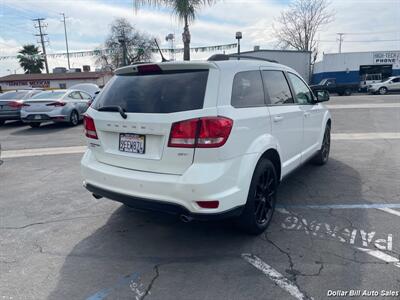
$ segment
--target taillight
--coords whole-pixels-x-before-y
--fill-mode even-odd
[[[46,104],[46,106],[50,106],[61,107],[66,105],[66,103],[64,102],[58,101],[57,101],[50,103]]]
[[[24,105],[22,100],[15,100],[13,101],[12,101],[9,103],[8,104],[9,107],[16,108],[20,108]]]
[[[177,122],[172,124],[168,146],[170,147],[191,148],[215,148],[224,145],[230,134],[234,122],[231,119],[223,117],[202,117],[204,118],[193,119]]]
[[[85,114],[84,117],[84,125],[85,133],[86,137],[94,139],[98,139],[98,138],[94,121],[91,117]]]

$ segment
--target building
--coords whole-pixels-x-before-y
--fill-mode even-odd
[[[384,79],[390,76],[400,75],[400,51],[377,51],[373,52],[360,52],[324,54],[322,61],[318,62],[314,65],[314,69],[312,79],[312,83],[317,83],[326,78],[336,78],[337,83],[357,83],[365,79],[367,74],[377,74],[380,78]]]
[[[58,89],[65,89],[80,83],[94,83],[101,87],[103,87],[112,76],[112,73],[104,72],[77,72],[73,73],[63,73],[41,74],[13,74],[2,77],[0,77],[0,86],[2,91],[31,88]]]
[[[311,51],[283,50],[260,50],[258,46],[254,46],[254,51],[248,51],[239,53],[245,56],[249,56],[262,58],[272,60],[292,68],[295,70],[308,82],[311,80]]]

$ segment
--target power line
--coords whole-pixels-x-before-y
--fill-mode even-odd
[[[45,42],[44,37],[48,35],[42,32],[42,28],[46,27],[40,22],[46,20],[43,18],[37,18],[32,20],[38,22],[38,25],[34,27],[38,29],[39,29],[39,34],[34,35],[37,36],[39,36],[41,41],[43,56],[44,56],[46,71],[46,73],[49,74],[49,70],[48,65],[46,51],[45,46]],[[48,40],[47,41],[48,43]]]
[[[59,13],[63,16],[63,20],[60,21],[64,23],[65,40],[66,44],[67,57],[68,65],[68,69],[70,69],[70,62],[69,55],[68,42],[67,35],[65,15],[64,13]]]

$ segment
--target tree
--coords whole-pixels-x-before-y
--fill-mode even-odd
[[[19,61],[20,66],[23,68],[26,74],[33,73],[41,73],[41,70],[44,69],[44,59],[39,51],[39,48],[32,44],[28,44],[23,46],[23,49],[18,52],[19,53],[17,57]]]
[[[146,4],[161,7],[159,6],[164,6],[172,9],[174,14],[178,17],[178,19],[184,23],[184,29],[182,35],[182,39],[184,46],[184,60],[190,60],[190,49],[191,35],[189,29],[189,24],[194,21],[197,15],[198,10],[207,5],[211,5],[217,1],[215,0],[134,0],[135,7],[137,8]]]
[[[113,21],[110,25],[110,32],[103,46],[108,49],[106,53],[100,51],[100,55],[97,55],[96,64],[107,70],[113,70],[119,67],[141,61],[150,61],[152,57],[152,51],[155,47],[154,38],[138,31],[131,25],[127,19],[119,18]]]
[[[290,48],[303,51],[312,51],[312,63],[314,63],[317,57],[318,51],[318,44],[316,40],[316,33],[320,30],[322,26],[327,24],[333,21],[333,12],[328,9],[329,3],[327,0],[294,0],[290,5],[288,9],[282,12],[277,22],[279,27],[274,26],[273,29],[274,33],[278,40],[278,45],[285,49]]]

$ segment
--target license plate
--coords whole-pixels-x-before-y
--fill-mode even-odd
[[[35,115],[34,118],[36,120],[41,119],[41,115]]]
[[[145,136],[143,135],[134,134],[126,133],[121,133],[119,137],[119,150],[123,152],[142,154],[146,153],[145,152]]]

